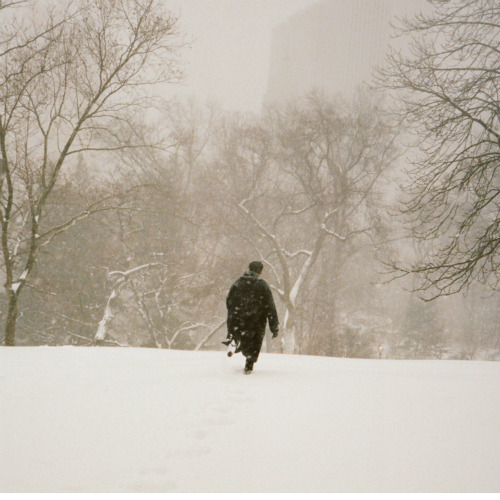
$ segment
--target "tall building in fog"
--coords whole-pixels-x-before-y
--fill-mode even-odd
[[[274,30],[272,42],[268,85],[265,102],[283,101],[305,93],[314,88],[319,88],[333,94],[340,93],[347,94],[351,92],[361,83],[370,79],[374,66],[383,62],[390,40],[392,31],[391,24],[395,17],[416,9],[417,5],[422,5],[422,0],[322,0],[317,3],[296,13]]]

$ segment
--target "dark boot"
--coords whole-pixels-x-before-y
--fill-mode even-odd
[[[249,374],[252,373],[253,369],[254,362],[251,359],[247,358],[245,366],[244,371],[245,374]]]

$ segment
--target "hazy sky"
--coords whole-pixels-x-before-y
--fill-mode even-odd
[[[170,89],[174,93],[183,96],[194,94],[200,101],[216,100],[228,108],[247,110],[257,110],[260,106],[267,84],[271,38],[273,28],[299,10],[317,2],[317,0],[164,0],[166,7],[179,17],[179,28],[194,38],[191,48],[184,49],[182,53],[182,62],[185,72],[185,78],[182,89]]]

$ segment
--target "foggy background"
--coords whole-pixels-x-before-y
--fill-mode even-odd
[[[139,106],[127,110],[119,122],[92,131],[92,139],[99,147],[89,147],[90,139],[66,162],[43,213],[45,228],[60,228],[39,251],[36,266],[23,276],[22,257],[16,263],[17,283],[28,283],[19,297],[16,336],[17,345],[112,345],[186,349],[220,349],[225,333],[225,295],[252,259],[265,262],[264,277],[272,287],[280,318],[280,342],[266,342],[267,351],[347,357],[414,359],[498,359],[500,355],[500,313],[498,292],[475,281],[467,290],[426,302],[413,275],[392,281],[388,262],[429,255],[425,242],[409,239],[396,213],[412,150],[407,148],[407,138],[387,112],[392,97],[373,87],[373,72],[385,61],[396,17],[431,8],[426,1],[368,0],[165,0],[162,5],[177,17],[178,40],[173,67],[182,77],[160,85],[158,94]],[[18,219],[20,236],[27,230],[21,208]],[[9,314],[7,304],[1,311],[5,322]]]

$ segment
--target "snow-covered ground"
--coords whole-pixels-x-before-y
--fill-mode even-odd
[[[63,347],[59,348],[0,348],[0,492],[500,492],[500,362],[358,360],[262,354],[253,374],[244,376],[242,356],[227,358],[223,352],[190,352],[141,349]]]

